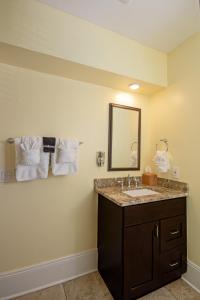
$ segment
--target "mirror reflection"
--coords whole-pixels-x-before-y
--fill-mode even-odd
[[[140,134],[141,110],[137,108],[130,107],[114,104],[110,104],[109,113],[109,153],[108,170],[138,170],[140,167]]]

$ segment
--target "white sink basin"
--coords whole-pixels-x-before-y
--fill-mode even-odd
[[[127,194],[128,195],[133,197],[140,196],[147,196],[159,194],[158,192],[153,191],[149,189],[133,189],[135,190],[124,191],[123,193]]]

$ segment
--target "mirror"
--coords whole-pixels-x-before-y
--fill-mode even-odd
[[[129,170],[140,170],[140,146],[141,124],[141,109],[115,104],[109,103],[109,131],[108,154],[108,171]]]

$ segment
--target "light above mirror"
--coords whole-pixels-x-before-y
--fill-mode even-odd
[[[140,84],[136,83],[133,83],[129,85],[129,88],[132,90],[136,90],[140,88]]]

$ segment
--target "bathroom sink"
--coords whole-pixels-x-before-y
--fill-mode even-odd
[[[159,194],[158,192],[153,191],[149,189],[133,189],[135,190],[124,191],[123,193],[130,196],[134,197],[139,196],[147,196]]]

